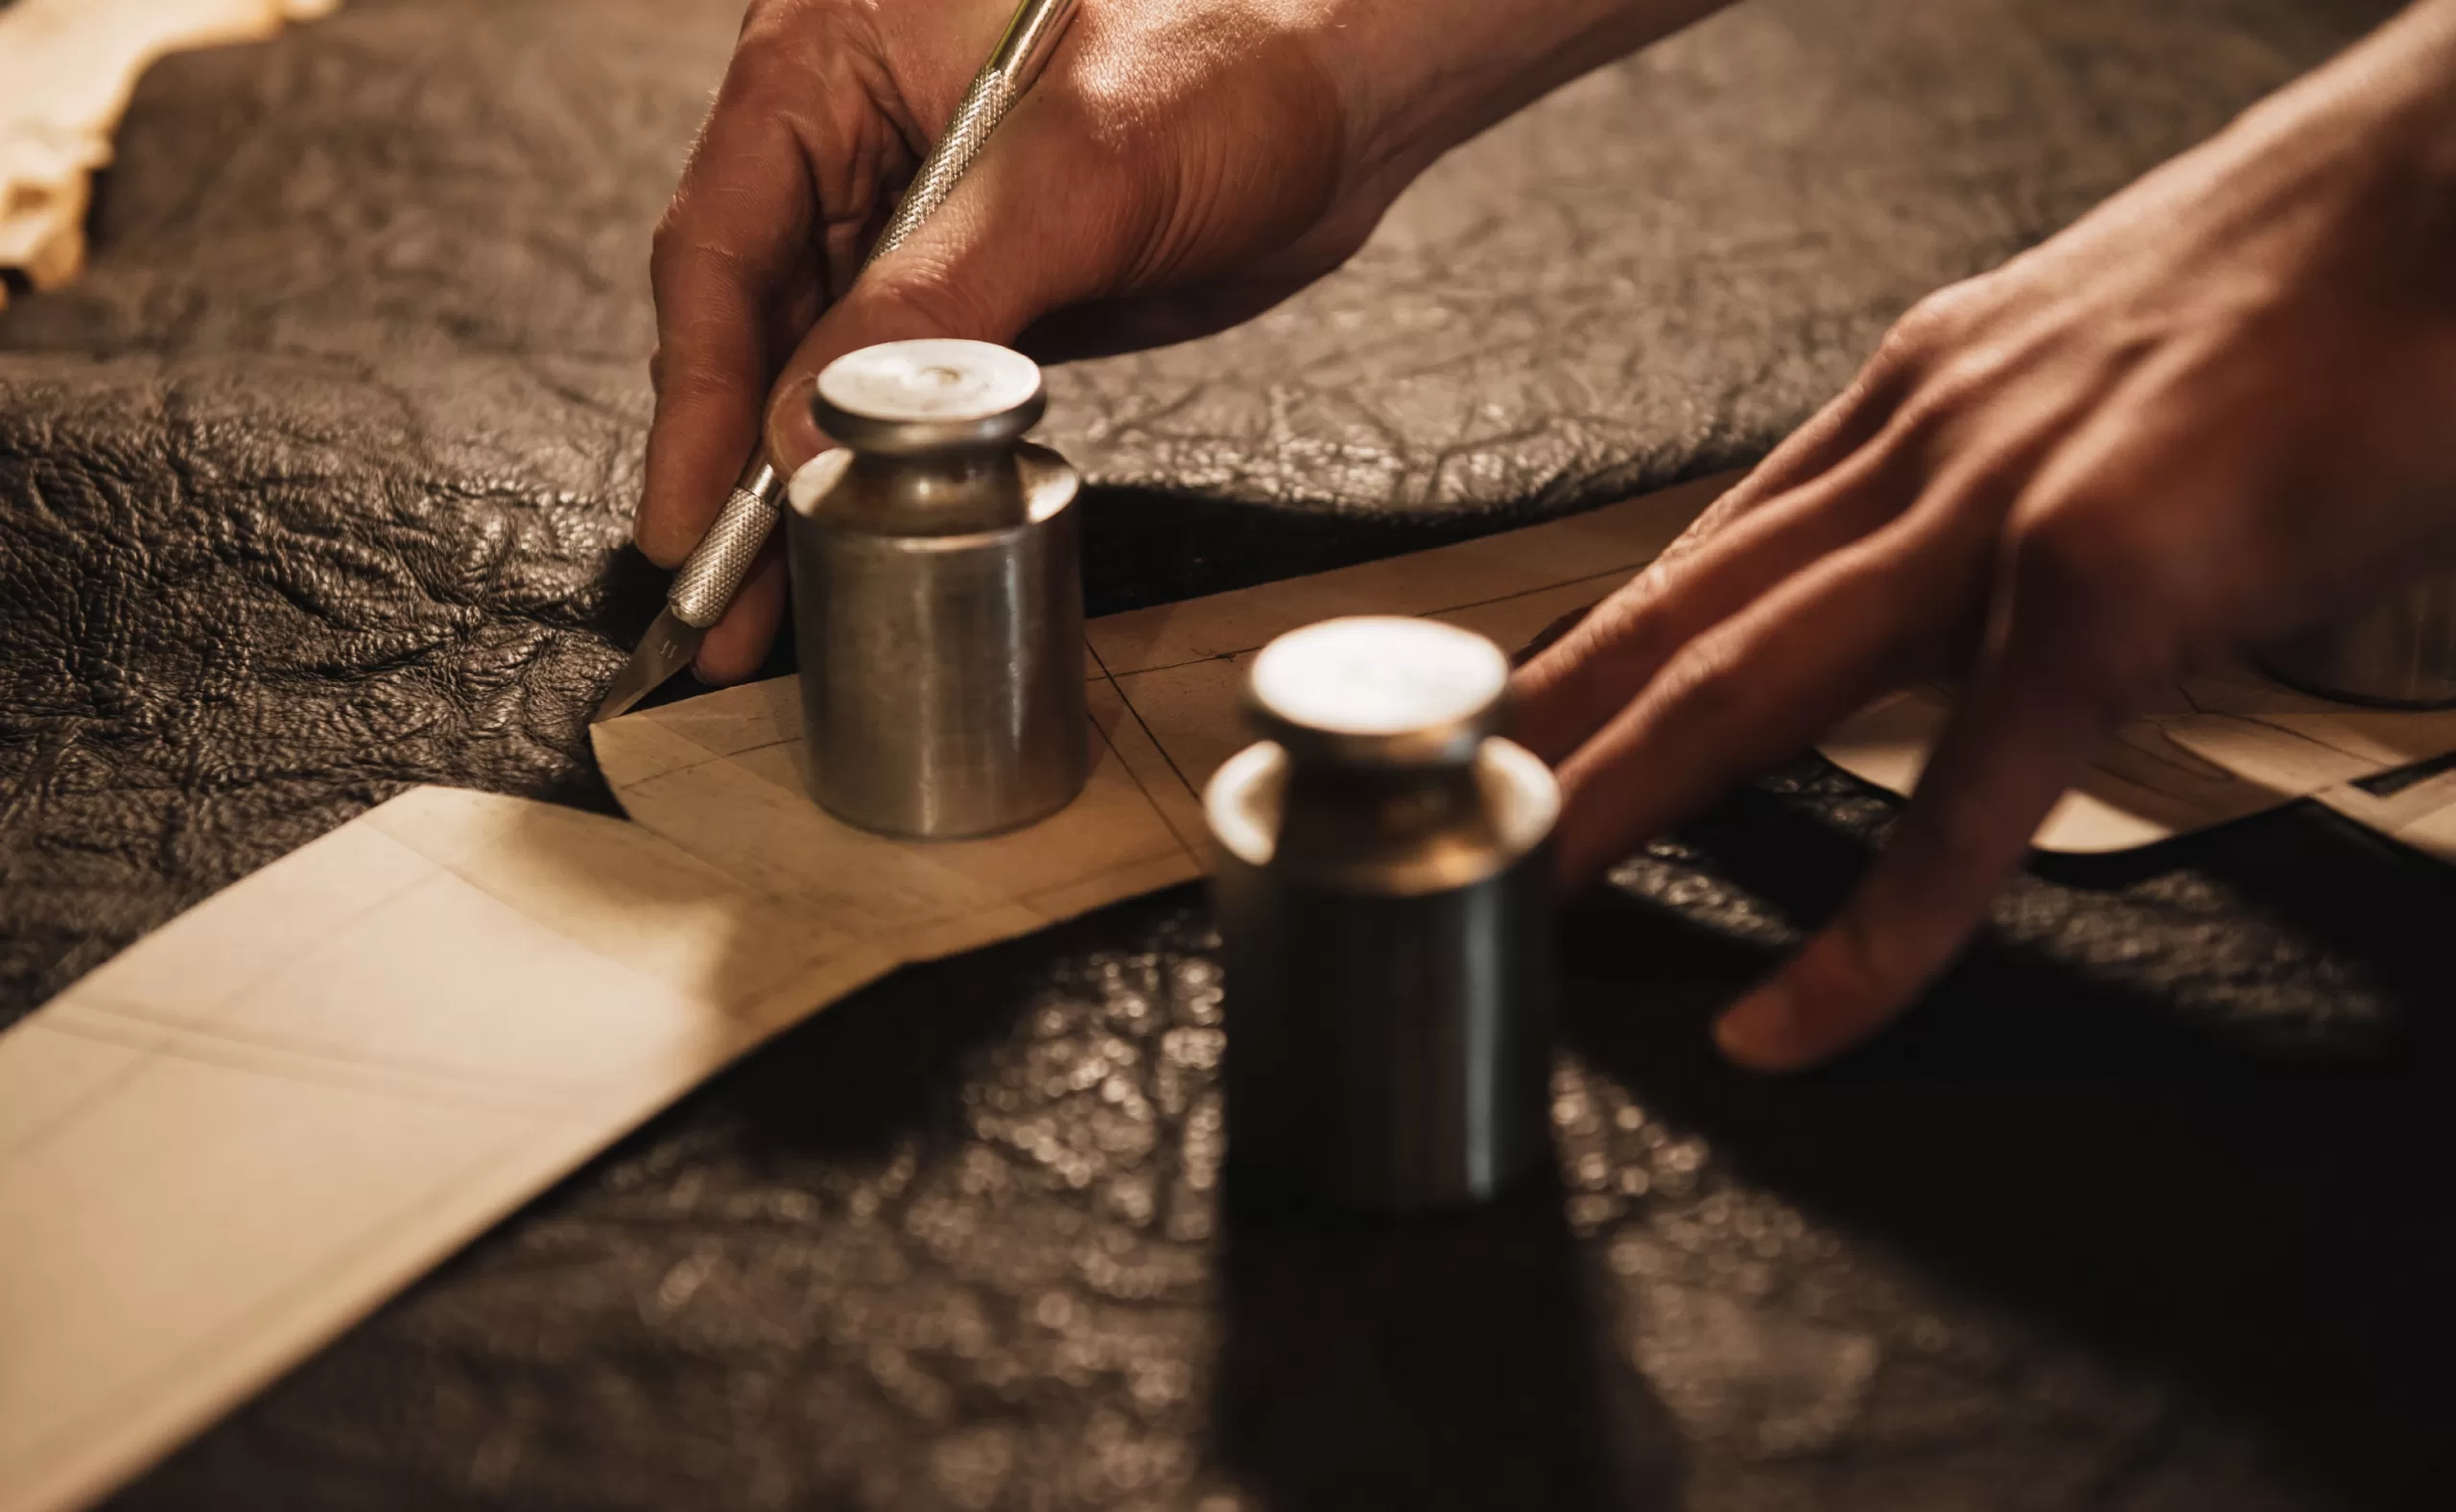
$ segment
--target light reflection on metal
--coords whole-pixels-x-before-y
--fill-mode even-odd
[[[1531,753],[1496,735],[1509,669],[1500,650],[1480,636],[1427,620],[1358,618],[1325,622],[1279,638],[1253,666],[1248,707],[1263,741],[1231,759],[1210,782],[1205,806],[1221,853],[1214,889],[1226,958],[1226,1083],[1230,1168],[1241,1184],[1306,1202],[1392,1213],[1459,1206],[1490,1198],[1547,1158],[1553,958],[1549,837],[1560,800],[1551,774]]]

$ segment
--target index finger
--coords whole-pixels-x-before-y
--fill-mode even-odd
[[[1747,996],[1716,1022],[1714,1036],[1728,1056],[1752,1070],[1798,1069],[1845,1049],[1887,1022],[1935,977],[1980,924],[2025,853],[2040,823],[2086,766],[2116,722],[2109,709],[2030,660],[1984,676],[1948,730],[1903,818],[1872,870],[1840,913],[1776,980]]]
[[[634,537],[642,552],[660,566],[677,567],[699,543],[758,440],[772,361],[768,334],[778,304],[794,286],[821,278],[811,238],[815,215],[800,140],[786,116],[760,107],[745,65],[738,60],[708,120],[655,239],[650,270],[660,344],[653,366],[656,393]]]
[[[1547,760],[1559,761],[1591,736],[1666,659],[1688,633],[1736,611],[1814,557],[1861,536],[1903,500],[1910,484],[1885,477],[1906,460],[1879,444],[1894,417],[1902,386],[1901,364],[1871,363],[1853,383],[1711,505],[1663,552],[1612,597],[1551,629],[1513,678],[1515,737]]]
[[[1887,686],[1915,650],[1951,623],[1971,574],[1968,530],[1932,529],[1915,513],[1811,564],[1736,614],[1688,639],[1619,712],[1558,768],[1565,800],[1555,862],[1564,884],[1582,886],[1633,849],[1705,807],[1728,789],[1793,754]]]

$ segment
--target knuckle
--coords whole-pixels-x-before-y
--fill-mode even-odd
[[[1939,354],[1948,348],[1959,331],[1966,296],[1959,292],[1963,286],[1955,285],[1922,297],[1895,321],[1882,338],[1870,366],[1882,373],[1912,373],[1925,370]]]
[[[1921,379],[1915,389],[1897,410],[1891,428],[1897,444],[1923,447],[1934,445],[1966,413],[1968,396],[1951,377],[1941,374]]]
[[[1972,326],[1984,297],[1984,278],[1971,278],[1948,285],[1920,297],[1896,324],[1896,332],[1925,350],[1953,343]]]
[[[1660,602],[1660,593],[1641,576],[1592,609],[1563,632],[1558,641],[1563,655],[1574,663],[1581,677],[1591,684],[1620,689],[1632,687],[1636,673],[1659,661],[1666,639],[1667,620]]]
[[[796,39],[800,34],[823,18],[824,12],[837,8],[827,0],[749,0],[737,39],[736,60],[756,64]]]
[[[1689,641],[1665,667],[1660,678],[1664,706],[1677,722],[1712,727],[1725,722],[1747,703],[1745,682],[1731,634],[1717,628]]]
[[[1887,331],[1866,367],[1869,387],[1882,389],[1927,376],[1965,358],[1985,323],[1985,313],[1989,300],[1984,277],[1955,283],[1923,296],[1899,318]]]
[[[649,260],[649,282],[652,300],[664,313],[688,319],[704,315],[711,299],[728,311],[746,302],[760,284],[758,272],[746,256],[723,237],[675,212],[670,212],[652,238]]]
[[[2123,509],[2100,495],[2021,511],[2007,528],[2010,580],[2019,631],[2083,683],[2121,703],[2146,698],[2172,673],[2170,626],[2182,593],[2174,554],[2144,523],[2141,511]]]
[[[717,108],[772,114],[811,92],[813,85],[809,64],[798,55],[807,38],[788,35],[782,23],[747,30],[720,87]]]
[[[661,294],[674,274],[676,264],[682,253],[686,238],[678,224],[681,203],[678,199],[661,217],[650,237],[649,272],[652,290]]]
[[[669,358],[661,360],[654,370],[656,398],[670,409],[684,409],[734,400],[740,388],[736,379],[721,366],[705,359]]]
[[[1583,625],[1583,640],[1594,653],[1603,655],[1626,655],[1649,649],[1659,641],[1665,622],[1662,601],[1672,580],[1673,570],[1660,559],[1644,568],[1594,608]]]
[[[1987,407],[1999,395],[2014,360],[2002,349],[1988,343],[1967,343],[1930,357],[1897,411],[1895,424],[1902,441],[1927,446],[1965,434],[1984,429]]]
[[[1667,584],[1668,576],[1771,496],[1771,490],[1758,484],[1755,473],[1718,495],[1634,580],[1651,585],[1657,593]]]
[[[983,340],[1002,340],[1008,336],[987,299],[979,292],[978,281],[959,277],[956,271],[931,258],[906,258],[894,276],[881,280],[873,296],[891,316],[892,326]]]
[[[1959,408],[2000,390],[2017,364],[2016,356],[1998,342],[1966,337],[1936,362],[1928,384]]]

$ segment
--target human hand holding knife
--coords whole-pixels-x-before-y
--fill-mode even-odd
[[[707,631],[724,616],[779,520],[788,477],[771,461],[763,437],[710,529],[677,572],[662,610],[594,714],[592,723],[618,717],[696,659]],[[945,201],[1004,115],[1035,81],[1078,8],[1079,0],[1022,0],[997,47],[961,100],[946,130],[924,160],[862,265],[863,271],[896,248]]]
[[[1406,182],[1450,148],[1592,65],[1693,18],[1710,0],[1094,0],[1014,10],[1013,0],[752,0],[730,68],[657,237],[650,269],[658,321],[657,395],[635,539],[649,561],[676,570],[705,545],[704,630],[667,615],[607,712],[686,662],[712,684],[752,675],[786,612],[786,574],[777,549],[721,555],[709,540],[718,504],[758,445],[784,475],[825,445],[807,413],[811,380],[832,360],[866,345],[927,336],[981,340],[1017,347],[1044,364],[1182,342],[1249,319],[1331,271],[1356,249]],[[1004,101],[1031,85],[950,203],[929,214]],[[998,36],[1014,66],[974,76]],[[918,168],[915,188],[890,219],[890,196]],[[758,531],[771,531],[766,511],[739,506]],[[863,255],[876,243],[899,253],[871,265]]]

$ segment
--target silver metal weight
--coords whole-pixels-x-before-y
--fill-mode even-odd
[[[2456,703],[2456,575],[2441,572],[2394,590],[2372,608],[2264,656],[2261,663],[2274,676],[2304,691],[2349,702],[2396,708],[2435,708]]]
[[[1549,839],[1560,802],[1552,774],[1533,754],[1496,734],[1508,680],[1507,659],[1484,637],[1432,621],[1366,616],[1322,622],[1273,640],[1252,665],[1246,708],[1263,741],[1229,760],[1208,785],[1205,808],[1220,851],[1213,894],[1225,952],[1225,1079],[1230,1171],[1239,1185],[1309,1204],[1394,1213],[1458,1207],[1489,1198],[1547,1158],[1553,954]]]
[[[815,423],[838,447],[802,467],[789,488],[788,549],[813,797],[832,814],[864,830],[909,839],[958,839],[1009,831],[1058,811],[1080,791],[1090,772],[1076,472],[1054,453],[1021,440],[1047,406],[1040,371],[1027,357],[986,343],[927,339],[876,345],[840,357],[818,375],[812,405]]]

